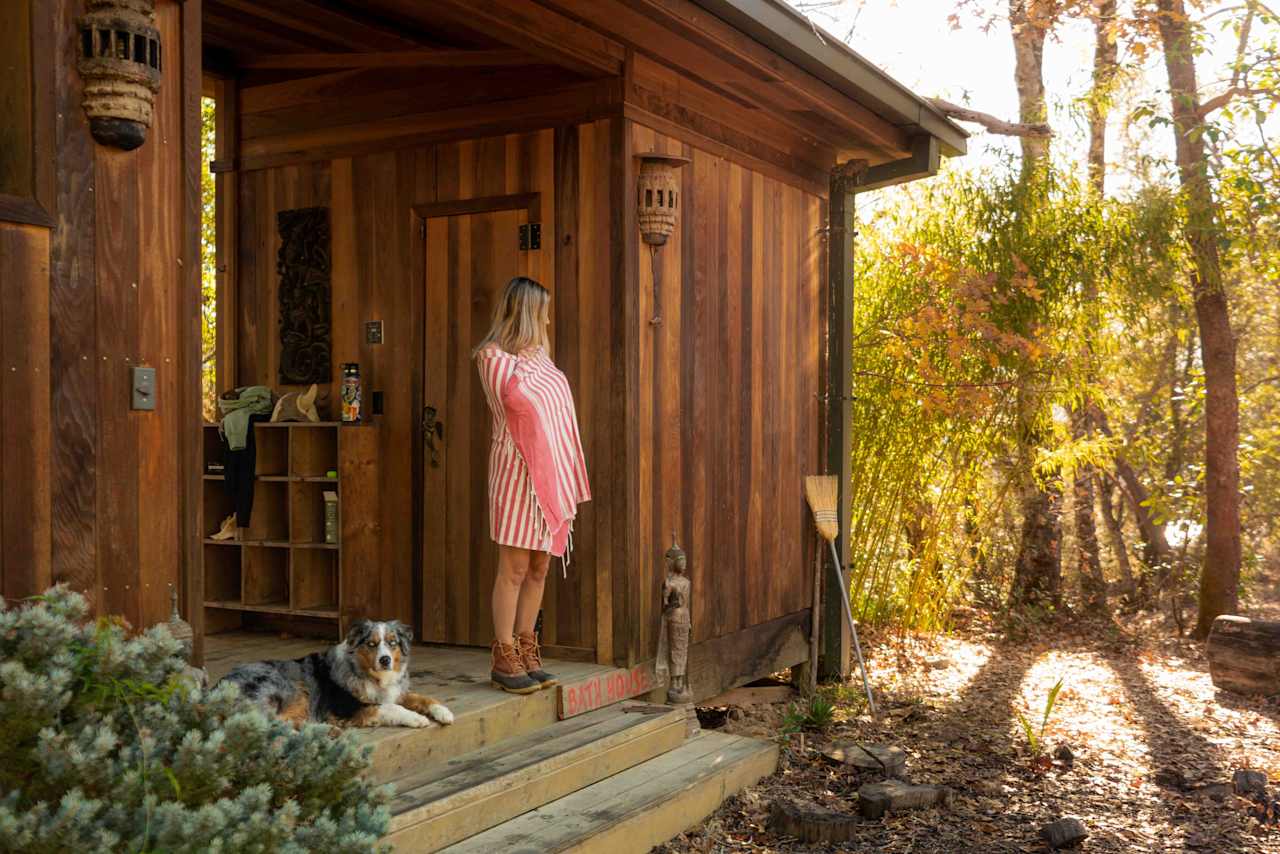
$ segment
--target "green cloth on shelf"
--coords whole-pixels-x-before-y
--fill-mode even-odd
[[[220,431],[225,437],[230,450],[242,450],[246,447],[248,426],[250,417],[255,414],[270,415],[273,407],[272,392],[270,388],[265,386],[249,386],[236,389],[237,397],[232,399],[220,397],[218,401],[219,408],[223,415]]]

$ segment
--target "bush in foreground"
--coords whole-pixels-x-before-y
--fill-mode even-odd
[[[348,732],[334,738],[327,727],[310,724],[299,731],[243,703],[232,685],[208,691],[186,677],[179,644],[162,625],[130,638],[122,621],[106,617],[90,622],[85,598],[61,586],[10,609],[0,599],[0,851],[259,852],[365,852],[375,850],[389,820],[387,787],[374,787],[359,776],[368,767],[368,752]]]

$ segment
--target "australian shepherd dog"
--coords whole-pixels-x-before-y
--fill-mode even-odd
[[[412,630],[401,623],[363,620],[353,624],[343,643],[292,661],[272,660],[247,663],[236,666],[220,681],[236,684],[245,698],[262,705],[268,712],[297,726],[309,721],[344,727],[400,726],[421,728],[454,723],[451,711],[435,699],[411,692],[408,668]]]

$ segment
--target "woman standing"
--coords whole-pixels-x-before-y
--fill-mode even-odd
[[[577,505],[591,498],[573,400],[566,378],[548,356],[549,292],[528,277],[515,277],[505,287],[494,309],[492,327],[473,353],[493,419],[488,479],[490,532],[500,551],[492,601],[495,637],[493,644],[491,678],[494,686],[513,693],[530,693],[556,684],[555,677],[543,670],[535,629],[551,555],[567,560]]]

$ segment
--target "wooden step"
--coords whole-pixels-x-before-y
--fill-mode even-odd
[[[378,782],[392,782],[477,749],[553,725],[557,722],[558,691],[553,688],[528,695],[508,694],[492,687],[489,681],[489,655],[487,651],[428,648],[415,650],[411,663],[413,690],[440,700],[453,712],[456,721],[452,726],[423,729],[383,727],[361,732],[360,737],[373,746],[371,777]],[[548,660],[548,668],[564,679],[582,679],[594,673],[613,670],[600,665]]]
[[[455,758],[397,781],[389,834],[384,840],[402,851],[421,852],[436,851],[674,749],[685,741],[689,718],[686,710],[646,706],[612,707],[574,718]]]
[[[452,854],[542,854],[546,852],[599,852],[603,854],[642,854],[706,818],[728,797],[776,770],[779,750],[775,743],[705,731],[689,740],[680,747],[497,826],[443,850]]]

